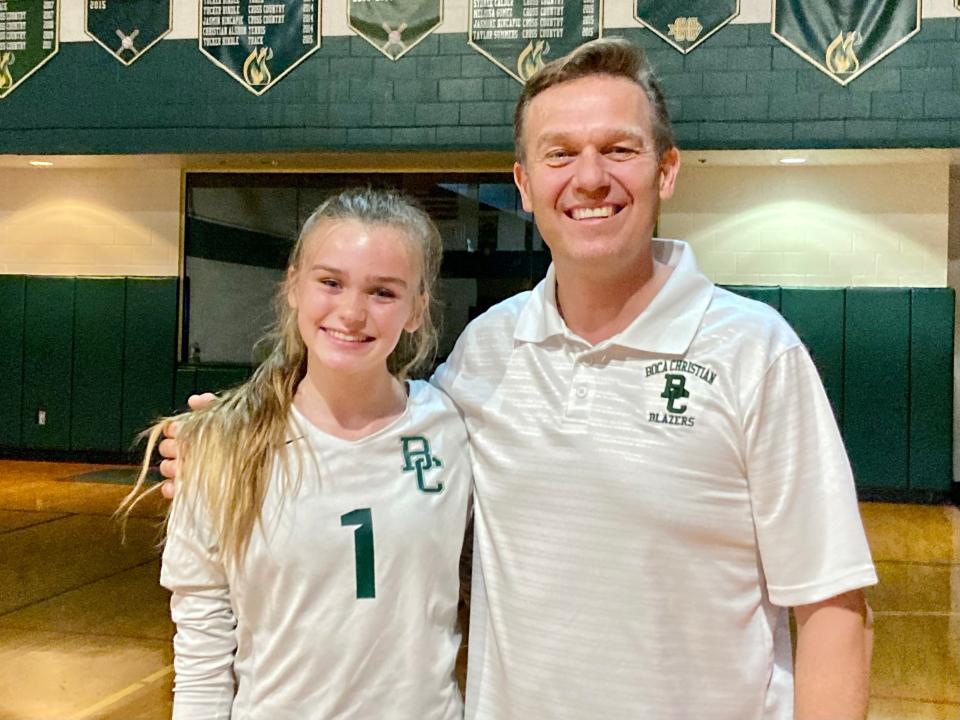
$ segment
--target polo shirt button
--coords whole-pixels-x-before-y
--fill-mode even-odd
[[[581,399],[586,397],[588,393],[587,388],[581,386],[576,389],[576,396]]]

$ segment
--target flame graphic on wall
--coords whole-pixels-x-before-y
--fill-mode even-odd
[[[852,47],[862,42],[862,36],[858,30],[845,33],[841,31],[828,47],[826,51],[826,64],[828,69],[835,74],[848,74],[856,72],[859,68],[859,61]]]
[[[245,81],[251,86],[260,86],[269,84],[272,80],[272,76],[266,62],[273,58],[272,50],[268,47],[263,47],[258,50],[256,49],[252,51],[243,64],[243,73]]]
[[[0,91],[10,88],[13,84],[13,79],[9,67],[14,64],[15,55],[10,52],[5,52],[0,54]]]
[[[523,51],[519,54],[517,62],[517,72],[521,79],[526,80],[544,65],[543,56],[549,53],[550,49],[549,42],[542,40],[538,40],[535,44],[532,40]]]

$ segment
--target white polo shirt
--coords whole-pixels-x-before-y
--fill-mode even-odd
[[[593,346],[569,332],[556,310],[554,270],[533,290],[500,303],[470,325],[435,379],[464,412],[471,441],[475,482],[475,545],[466,716],[468,720],[760,720],[792,718],[794,698],[786,607],[813,602],[877,582],[858,512],[850,467],[828,402],[808,353],[787,323],[771,308],[715,287],[697,268],[691,250],[683,242],[655,241],[655,256],[675,269],[649,307],[619,335]]]

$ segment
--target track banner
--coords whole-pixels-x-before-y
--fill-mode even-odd
[[[200,51],[255,95],[261,95],[320,47],[320,0],[200,0],[199,45]]]
[[[390,59],[397,60],[421,41],[442,23],[442,0],[348,0],[347,9],[349,27]]]
[[[634,7],[634,18],[680,52],[687,53],[739,15],[740,9],[740,0],[636,0]]]
[[[603,8],[603,0],[469,0],[469,44],[518,81],[522,83],[545,63],[564,55],[583,43],[600,37]]]
[[[59,0],[0,0],[0,99],[4,98],[56,54],[59,49]]]
[[[841,85],[846,85],[906,41],[920,29],[921,17],[921,0],[834,0],[828,3],[821,0],[774,0],[772,26],[772,35]]]
[[[172,5],[170,0],[84,0],[84,29],[86,34],[93,39],[119,61],[127,67],[172,30]]]

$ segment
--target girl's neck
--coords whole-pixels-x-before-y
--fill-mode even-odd
[[[325,372],[312,372],[308,366],[307,374],[299,384],[294,399],[294,405],[310,422],[329,434],[345,439],[359,439],[376,432],[386,426],[404,412],[406,405],[406,386],[385,370],[372,376],[353,377]]]

